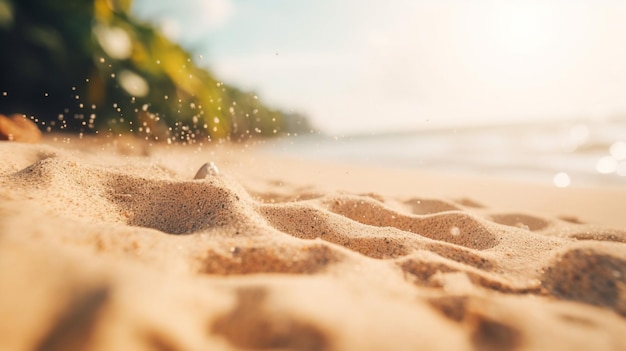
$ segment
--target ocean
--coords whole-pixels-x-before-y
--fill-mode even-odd
[[[337,162],[346,162],[380,166],[406,168],[466,175],[488,175],[511,179],[549,184],[559,187],[578,186],[626,186],[626,119],[613,119],[602,121],[578,121],[523,124],[500,126],[488,126],[433,130],[334,136],[319,133],[286,137],[268,142],[263,147],[271,152],[300,157]]]

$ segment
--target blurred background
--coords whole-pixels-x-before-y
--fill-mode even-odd
[[[157,26],[133,15],[133,0],[0,0],[0,43],[4,51],[0,57],[0,113],[9,114],[16,113],[25,114],[34,121],[45,131],[117,135],[133,133],[150,140],[191,143],[220,139],[245,140],[254,135],[270,136],[311,130],[304,116],[283,111],[263,103],[256,94],[225,83],[203,66],[201,53],[181,47],[177,41],[171,39]]]
[[[228,138],[245,141],[250,135],[283,136],[264,144],[272,152],[384,166],[405,167],[479,175],[485,173],[552,184],[560,188],[572,185],[626,185],[626,2],[619,0],[576,1],[396,0],[389,2],[346,0],[339,1],[247,0],[67,0],[0,0],[0,18],[3,46],[11,49],[0,61],[2,72],[0,108],[24,111],[40,119],[51,118],[57,127],[62,120],[85,133],[86,106],[95,106],[96,116],[92,130],[116,132],[130,130],[163,139]],[[68,99],[51,99],[53,85],[55,93]],[[32,69],[30,61],[39,61],[40,70]],[[35,30],[19,23],[36,23]]]
[[[619,0],[576,1],[554,0],[487,1],[483,0],[462,1],[398,0],[384,2],[351,0],[289,1],[285,0],[248,1],[244,0],[135,0],[132,13],[155,24],[171,38],[194,52],[203,54],[205,66],[212,68],[221,79],[261,92],[266,99],[278,105],[307,112],[319,128],[332,133],[346,133],[434,128],[440,127],[582,118],[599,119],[608,118],[626,113],[626,2]]]

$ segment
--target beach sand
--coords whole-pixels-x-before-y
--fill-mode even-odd
[[[355,350],[626,350],[626,188],[557,188],[485,177],[473,178],[405,170],[325,163],[268,154],[254,146],[218,144],[199,146],[147,145],[131,139],[84,139],[47,136],[42,144],[0,143],[0,350],[219,350],[246,349]],[[197,171],[205,162],[214,162],[220,173],[194,180]]]

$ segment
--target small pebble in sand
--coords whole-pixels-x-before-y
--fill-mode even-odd
[[[216,176],[220,173],[217,167],[213,162],[209,162],[202,165],[194,177],[194,179],[204,179],[208,177],[209,176]]]

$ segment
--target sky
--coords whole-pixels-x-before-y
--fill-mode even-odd
[[[538,120],[583,118],[600,119],[626,113],[626,1],[618,0],[519,0],[400,0],[378,1],[356,0],[177,0],[135,0],[133,10],[135,14],[158,25],[171,38],[193,52],[198,63],[209,68],[222,81],[258,93],[260,99],[276,107],[307,114],[315,126],[324,131],[337,134],[405,130]]]

